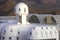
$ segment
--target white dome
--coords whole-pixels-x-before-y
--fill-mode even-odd
[[[10,25],[6,26],[6,27],[2,29],[1,34],[1,40],[24,40],[29,38],[30,32],[32,25]]]
[[[18,15],[22,15],[23,14],[27,15],[29,13],[28,10],[28,6],[24,3],[18,3],[15,8],[15,13]]]

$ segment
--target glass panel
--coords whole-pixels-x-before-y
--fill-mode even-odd
[[[33,15],[32,15],[28,21],[31,23],[40,23],[40,22],[37,16]]]
[[[56,20],[54,19],[54,17],[51,16],[48,16],[44,19],[44,22],[45,24],[54,24],[57,25],[57,23]],[[49,20],[50,20],[50,21]],[[49,21],[49,22],[48,21]]]

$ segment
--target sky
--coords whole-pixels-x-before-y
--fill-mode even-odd
[[[23,2],[25,3],[31,7],[39,9],[47,9],[45,8],[50,9],[57,9],[55,8],[59,9],[60,7],[60,0],[15,0],[18,2],[16,3]]]

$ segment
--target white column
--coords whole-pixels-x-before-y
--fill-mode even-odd
[[[22,15],[22,24],[27,24],[27,20],[26,15]]]

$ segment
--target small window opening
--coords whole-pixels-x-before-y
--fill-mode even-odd
[[[24,8],[24,12],[26,12],[26,8]]]
[[[18,9],[19,11],[20,13],[20,8]]]
[[[12,28],[11,31],[12,33]]]
[[[17,37],[17,40],[19,40],[19,37]]]
[[[13,39],[10,37],[9,37],[9,40]]]
[[[4,36],[6,34],[6,30],[4,30]]]
[[[20,32],[17,33],[20,34]]]
[[[3,37],[3,40],[6,38],[4,37]]]

